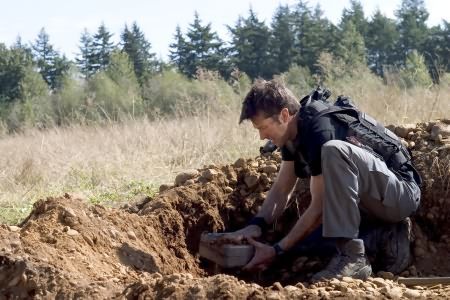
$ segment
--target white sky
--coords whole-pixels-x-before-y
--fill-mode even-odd
[[[79,39],[83,29],[87,28],[90,33],[95,33],[102,20],[113,35],[113,39],[117,43],[125,23],[130,24],[135,20],[145,34],[147,39],[152,45],[152,51],[165,60],[169,50],[169,44],[173,41],[176,25],[179,24],[184,33],[193,19],[196,10],[204,24],[211,22],[214,29],[222,39],[229,40],[229,35],[225,25],[234,25],[240,15],[246,17],[251,6],[259,18],[269,24],[277,6],[281,4],[295,5],[298,0],[223,0],[219,1],[213,0],[129,0],[125,1],[111,0],[0,0],[0,41],[10,46],[19,34],[24,42],[33,42],[41,28],[45,28],[50,37],[50,41],[58,51],[65,53],[70,58],[74,58],[78,52]],[[450,1],[440,0],[425,0],[425,4],[430,14],[428,26],[437,25],[443,20],[450,21]],[[340,17],[344,8],[349,6],[349,0],[309,0],[309,5],[313,7],[319,2],[327,18],[335,23],[339,22]],[[386,15],[393,18],[395,10],[399,8],[401,0],[362,0],[366,16],[370,16],[377,7]]]

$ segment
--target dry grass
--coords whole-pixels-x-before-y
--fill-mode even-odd
[[[411,123],[416,123],[444,117],[450,118],[450,84],[443,84],[435,86],[429,89],[419,88],[405,89],[395,86],[387,86],[382,83],[380,78],[368,73],[363,73],[359,79],[348,82],[342,81],[329,87],[332,90],[334,97],[342,94],[350,96],[356,103],[360,109],[368,113],[387,126],[389,124],[395,125]]]
[[[177,172],[183,169],[198,168],[211,163],[225,164],[234,162],[238,157],[251,157],[256,155],[261,144],[256,131],[251,128],[250,124],[237,125],[238,110],[216,117],[198,117],[152,122],[145,120],[131,121],[125,124],[111,124],[107,126],[57,128],[46,131],[31,130],[23,134],[3,137],[0,141],[0,223],[15,223],[28,213],[33,202],[40,198],[53,195],[60,195],[66,192],[77,192],[85,195],[95,202],[124,202],[137,193],[151,193],[162,183],[172,182]],[[341,94],[351,95],[362,109],[386,124],[413,123],[439,117],[450,117],[450,88],[447,86],[432,90],[419,89],[406,91],[377,84],[366,85],[356,84],[332,87],[334,96]]]
[[[125,124],[113,124],[109,126],[58,128],[43,132],[35,130],[29,131],[25,134],[7,137],[0,140],[1,155],[0,160],[0,223],[6,222],[14,223],[30,210],[31,203],[40,198],[52,195],[60,195],[66,192],[80,192],[94,201],[117,200],[131,193],[149,191],[163,183],[172,182],[177,172],[183,169],[198,168],[211,163],[231,163],[241,156],[248,157],[255,156],[262,142],[258,140],[257,133],[247,124],[239,126],[237,122],[238,113],[214,119],[204,117],[153,122],[145,120],[131,121]]]

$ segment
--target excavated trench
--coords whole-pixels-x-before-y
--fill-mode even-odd
[[[72,195],[38,201],[30,215],[18,226],[0,225],[0,294],[9,297],[24,298],[71,297],[94,298],[182,298],[191,297],[222,298],[268,298],[272,297],[289,298],[301,295],[309,298],[340,297],[370,295],[377,297],[450,296],[450,290],[444,286],[430,290],[419,287],[411,289],[397,283],[392,274],[379,272],[386,279],[377,278],[364,282],[356,280],[336,281],[313,284],[308,283],[310,276],[326,264],[328,256],[292,253],[276,261],[268,270],[256,274],[232,270],[222,270],[197,255],[201,232],[231,231],[242,228],[258,210],[278,171],[280,160],[280,154],[276,152],[252,159],[240,159],[232,165],[222,166],[211,165],[199,170],[191,170],[179,174],[172,186],[161,186],[159,196],[137,200],[120,209],[107,208],[97,205],[89,205],[82,198]],[[450,246],[450,122],[444,121],[395,128],[396,133],[403,138],[413,152],[416,164],[424,179],[422,204],[417,214],[412,217],[414,238],[412,248],[415,260],[400,276],[450,276],[449,250]],[[271,243],[278,241],[292,226],[309,202],[308,182],[303,181],[298,184],[286,212],[267,233],[265,240]]]

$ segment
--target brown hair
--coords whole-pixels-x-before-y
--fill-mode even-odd
[[[281,83],[275,80],[265,81],[267,80],[258,79],[253,85],[247,94],[242,104],[242,108],[239,123],[241,123],[245,120],[250,119],[254,117],[261,112],[267,117],[273,117],[279,114],[283,108],[287,108],[291,116],[298,112],[300,105],[293,93]]]

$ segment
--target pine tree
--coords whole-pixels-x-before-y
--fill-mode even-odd
[[[181,28],[177,24],[176,31],[174,38],[174,43],[170,44],[169,57],[170,61],[175,65],[180,72],[184,74],[188,74],[187,65],[187,59],[189,50],[186,40],[181,31]]]
[[[33,56],[39,71],[43,78],[50,88],[54,89],[59,88],[61,83],[61,79],[66,73],[70,67],[70,62],[64,57],[66,56],[61,56],[58,52],[54,50],[53,45],[50,44],[49,39],[49,35],[46,33],[44,28],[42,28],[32,48]]]
[[[229,69],[226,59],[226,50],[223,45],[216,32],[212,31],[211,23],[204,25],[203,26],[197,11],[194,16],[194,21],[189,26],[186,36],[183,35],[178,25],[174,37],[175,41],[170,46],[170,59],[173,64],[177,66],[178,70],[189,77],[195,77],[199,68],[220,72],[221,76],[228,77]]]
[[[431,60],[428,64],[433,66],[432,71],[434,79],[438,79],[444,72],[450,72],[450,22],[443,20],[441,25],[434,27],[430,29],[430,34],[427,40],[425,50],[430,56],[429,59]]]
[[[219,71],[221,70],[221,65],[224,59],[222,50],[223,42],[218,37],[217,33],[212,31],[210,22],[203,26],[197,12],[196,12],[194,16],[194,22],[189,27],[186,35],[188,43],[187,44],[188,54],[187,67],[188,75],[192,76],[196,74],[198,68],[202,68],[210,70]]]
[[[361,35],[356,29],[355,25],[351,21],[347,21],[349,22],[344,23],[342,28],[340,32],[340,38],[336,48],[334,52],[335,56],[343,61],[348,68],[348,70],[351,70],[366,63],[364,39]]]
[[[245,72],[251,79],[259,77],[268,78],[272,77],[272,70],[268,68],[270,56],[269,55],[269,28],[263,23],[265,22],[259,20],[251,8],[248,17],[246,18],[239,17],[235,27],[227,26],[231,34],[232,34],[231,49],[232,60],[235,66],[241,71]]]
[[[93,37],[93,43],[92,45],[94,49],[92,63],[93,61],[93,67],[94,73],[99,70],[103,70],[108,66],[111,54],[115,47],[111,39],[113,35],[107,29],[103,22],[99,27],[97,33]]]
[[[396,16],[398,19],[398,25],[397,25],[400,35],[398,47],[398,55],[401,61],[405,61],[406,57],[411,51],[416,50],[420,52],[424,50],[425,43],[428,33],[428,29],[426,24],[429,14],[427,11],[423,0],[402,0],[400,9],[395,12]]]
[[[80,45],[79,47],[80,53],[76,59],[76,63],[78,66],[82,74],[87,78],[91,77],[95,73],[96,69],[94,59],[95,61],[94,51],[95,51],[93,43],[93,38],[85,28],[81,36],[80,41]]]
[[[279,5],[273,17],[271,25],[271,33],[269,41],[269,49],[270,59],[269,64],[272,73],[279,74],[287,71],[293,62],[294,54],[294,31],[291,12],[288,6]]]
[[[324,17],[324,13],[318,4],[313,11],[308,7],[307,3],[301,0],[297,5],[293,13],[294,22],[295,46],[295,52],[294,63],[300,66],[308,67],[308,69],[314,72],[318,71],[316,63],[321,53],[330,51],[334,46],[337,39],[335,26],[328,20]]]
[[[49,36],[46,32],[44,28],[42,28],[39,33],[37,38],[32,46],[34,59],[35,59],[39,72],[48,85],[51,86],[52,82],[53,64],[54,59],[57,54],[53,47],[49,41]]]
[[[383,15],[378,8],[369,23],[366,42],[367,52],[367,62],[369,67],[378,75],[383,76],[383,70],[384,66],[396,64],[396,47],[398,42],[399,36],[396,26],[395,21]]]
[[[360,34],[363,38],[365,38],[367,33],[368,27],[368,23],[364,15],[364,12],[363,7],[360,1],[356,0],[350,0],[350,9],[344,9],[342,14],[341,23],[341,28],[346,22],[350,21],[353,23],[356,29]]]
[[[134,71],[141,85],[145,83],[154,72],[155,74],[156,70],[157,62],[155,58],[155,54],[151,52],[151,45],[146,39],[144,34],[139,27],[135,21],[132,25],[131,30],[129,30],[126,24],[121,36],[121,41],[123,50],[128,56],[133,66]]]

